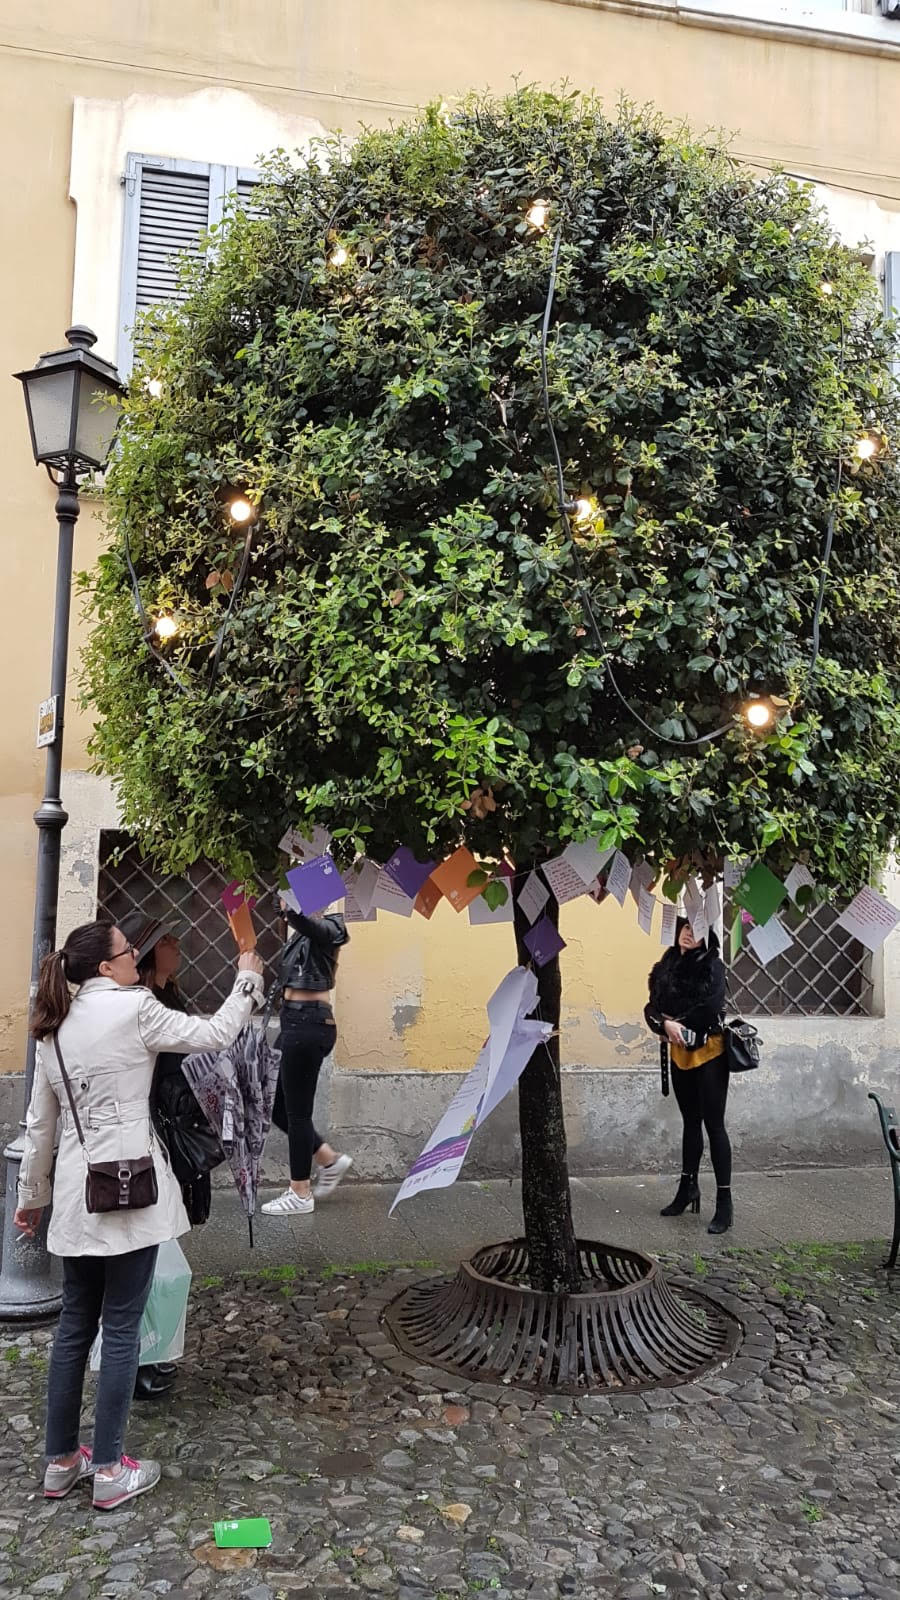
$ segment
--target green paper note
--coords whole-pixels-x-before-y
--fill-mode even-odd
[[[764,925],[779,908],[787,897],[787,891],[783,883],[762,863],[756,863],[745,875],[734,891],[734,898],[738,905],[747,910],[758,925]]]
[[[214,1522],[215,1544],[221,1548],[265,1548],[272,1544],[272,1535],[269,1521],[265,1517]]]
[[[732,963],[736,960],[743,946],[743,930],[742,911],[738,909],[732,924],[730,936],[730,949]]]

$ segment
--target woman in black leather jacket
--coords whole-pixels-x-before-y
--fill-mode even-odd
[[[289,1134],[290,1184],[285,1193],[261,1206],[264,1213],[279,1216],[308,1215],[315,1210],[315,1201],[331,1194],[353,1164],[350,1157],[339,1154],[318,1134],[313,1121],[314,1102],[321,1066],[336,1043],[336,1027],[329,993],[334,987],[339,950],[349,939],[343,916],[333,914],[308,917],[282,903],[285,915],[295,934],[285,946],[280,979],[284,986],[281,1013],[281,1070],[272,1120]],[[315,1181],[310,1184],[314,1159],[317,1169]]]

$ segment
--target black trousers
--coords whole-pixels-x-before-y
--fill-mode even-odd
[[[305,1002],[284,1002],[281,1013],[281,1070],[272,1121],[287,1131],[291,1179],[297,1182],[310,1179],[314,1154],[324,1142],[314,1126],[313,1114],[316,1091],[321,1067],[336,1042],[336,1027],[330,1005]]]
[[[725,1125],[725,1113],[730,1075],[723,1055],[688,1070],[681,1069],[673,1063],[671,1069],[672,1086],[683,1120],[682,1172],[697,1175],[704,1148],[703,1128],[706,1129],[714,1172],[718,1187],[730,1187],[732,1172],[732,1156],[730,1140]]]

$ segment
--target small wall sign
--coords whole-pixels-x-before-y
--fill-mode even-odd
[[[57,736],[58,710],[58,696],[53,696],[39,704],[37,743],[38,749],[54,744]]]

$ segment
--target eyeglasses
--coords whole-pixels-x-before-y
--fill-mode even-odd
[[[136,955],[138,947],[129,944],[119,951],[109,956],[107,959],[110,963],[115,960],[119,959],[125,955]]]

